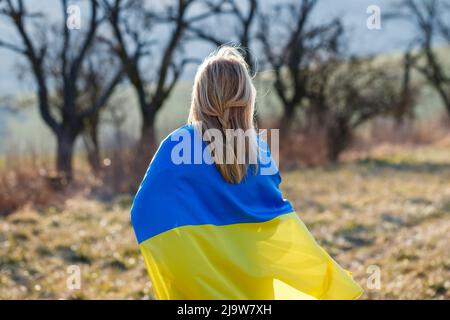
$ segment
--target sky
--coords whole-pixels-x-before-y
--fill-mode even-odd
[[[317,22],[329,20],[336,16],[341,17],[344,24],[348,30],[349,42],[348,52],[353,54],[360,55],[376,54],[402,50],[407,46],[413,36],[414,30],[408,22],[394,21],[383,21],[383,13],[390,11],[394,8],[395,0],[320,0],[314,12],[313,20]],[[17,76],[17,64],[18,60],[17,55],[6,50],[0,48],[0,96],[17,94],[30,89],[30,85],[19,80]],[[49,16],[57,17],[60,13],[59,1],[51,0],[27,0],[31,8],[38,8],[42,11],[46,12]],[[377,5],[381,11],[381,30],[368,30],[366,23],[369,16],[366,12],[368,6]],[[0,22],[0,39],[14,39],[14,34],[4,23]],[[190,50],[195,50],[194,55],[201,57],[207,54],[209,49],[205,46],[199,46]],[[184,79],[193,77],[193,71],[189,71],[184,75]],[[265,4],[278,0],[259,0]],[[78,2],[75,0],[71,2]]]

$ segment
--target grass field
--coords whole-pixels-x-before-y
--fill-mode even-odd
[[[367,299],[403,298],[410,299],[450,299],[450,145],[447,141],[433,146],[397,149],[380,147],[370,158],[348,161],[338,165],[320,168],[296,170],[283,173],[282,189],[319,242],[345,267],[353,272],[355,278],[366,291],[362,298]],[[52,207],[40,211],[27,207],[6,217],[0,217],[0,298],[73,298],[77,299],[100,298],[153,298],[153,291],[137,247],[129,220],[130,196],[123,196],[110,203],[104,203],[76,194],[59,209]],[[69,290],[66,286],[68,265],[78,265],[81,269],[81,290]],[[381,271],[381,290],[369,290],[366,285],[368,276],[367,269],[371,265],[378,265]]]

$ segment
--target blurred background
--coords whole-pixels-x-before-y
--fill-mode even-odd
[[[242,45],[258,91],[256,120],[259,128],[280,128],[280,166],[283,178],[281,188],[318,241],[344,267],[350,269],[365,291],[363,299],[450,299],[450,0],[238,0],[173,0],[151,1],[125,0],[0,0],[0,299],[45,298],[101,299],[116,298],[153,299],[153,291],[128,218],[132,198],[160,140],[187,120],[194,73],[201,60],[220,44]],[[74,275],[79,277],[79,285],[70,285]]]

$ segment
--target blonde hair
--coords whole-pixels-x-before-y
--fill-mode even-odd
[[[195,125],[201,130],[202,136],[211,143],[212,138],[208,133],[207,129],[218,129],[222,132],[223,136],[227,136],[231,129],[235,130],[240,129],[246,132],[250,130],[254,133],[254,110],[256,91],[251,79],[248,66],[238,48],[229,46],[222,46],[208,56],[198,68],[193,87],[192,98],[188,123]],[[248,161],[238,161],[238,154],[244,154],[246,159],[251,157],[254,153],[256,140],[250,137],[249,145],[243,144],[230,143],[228,138],[224,144],[220,141],[214,141],[216,148],[222,148],[227,158],[227,163],[219,160],[216,153],[212,154],[216,167],[227,182],[234,183],[240,183],[245,176],[249,166]]]

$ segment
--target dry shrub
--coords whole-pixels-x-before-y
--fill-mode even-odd
[[[56,206],[62,205],[63,199],[61,192],[64,188],[66,182],[55,175],[49,173],[45,166],[38,166],[37,161],[35,156],[31,161],[25,157],[7,157],[4,168],[0,173],[0,215],[7,215],[24,206],[31,205],[38,209],[42,209],[51,205]]]
[[[293,130],[289,135],[283,135],[282,141],[280,141],[280,167],[284,169],[294,168],[300,165],[301,166],[309,167],[323,165],[328,162],[327,153],[327,143],[326,132],[324,129],[316,127],[312,127],[310,128]]]
[[[405,121],[397,124],[395,120],[387,119],[380,119],[373,122],[370,131],[370,139],[372,143],[410,144],[414,145],[427,144],[434,142],[443,134],[443,128],[439,120],[436,119],[425,122],[413,121]]]
[[[391,118],[379,118],[375,119],[365,126],[355,131],[350,146],[343,153],[341,159],[346,160],[358,158],[362,155],[368,156],[373,149],[381,145],[394,145],[408,147],[437,143],[444,144],[449,141],[450,131],[450,118],[445,113],[433,118],[421,120],[413,119],[409,119],[399,122]],[[285,169],[291,169],[300,166],[309,167],[329,164],[327,145],[327,134],[325,126],[311,125],[298,125],[285,132],[281,129],[279,148],[280,152],[280,168]],[[262,128],[280,128],[276,122],[266,122],[261,125]]]
[[[382,145],[413,146],[431,144],[436,143],[441,140],[446,139],[450,133],[450,124],[447,115],[443,115],[431,119],[421,120],[406,120],[402,122],[398,122],[393,119],[386,118],[382,118],[374,120],[365,129],[358,131],[352,144],[349,152],[354,153],[359,151],[366,152],[377,146]]]
[[[327,161],[326,133],[325,129],[315,126],[304,127],[296,126],[298,127],[293,127],[287,132],[282,129],[280,130],[279,155],[280,168],[288,170],[299,166],[310,167],[326,164],[328,160]],[[276,129],[280,126],[274,122],[266,122],[261,125],[261,128],[268,129]],[[268,139],[270,142],[270,130],[268,130]]]
[[[67,198],[79,195],[104,201],[111,201],[119,195],[135,193],[151,159],[142,159],[133,147],[104,153],[106,154],[101,161],[101,167],[94,173],[90,167],[85,157],[81,154],[77,154],[74,158],[74,173],[72,181],[65,180],[53,170],[54,162],[43,155],[33,154],[24,154],[17,156],[6,156],[5,162],[0,172],[0,215],[8,215],[25,206],[31,206],[38,210],[44,209],[50,206],[62,208]]]
[[[136,193],[142,179],[151,160],[151,156],[143,156],[137,147],[130,147],[128,148],[123,148],[106,152],[102,162],[102,166],[100,171],[97,175],[97,183],[92,185],[91,186],[91,194],[96,197],[105,200],[111,200],[118,195],[128,194],[133,195]]]
[[[132,193],[136,192],[139,183],[143,176],[141,165],[137,164],[139,155],[137,155],[131,150],[124,150],[122,151],[116,151],[109,154],[107,158],[103,161],[104,166],[104,170],[102,179],[104,188],[103,192],[107,192],[113,195],[117,194]]]

